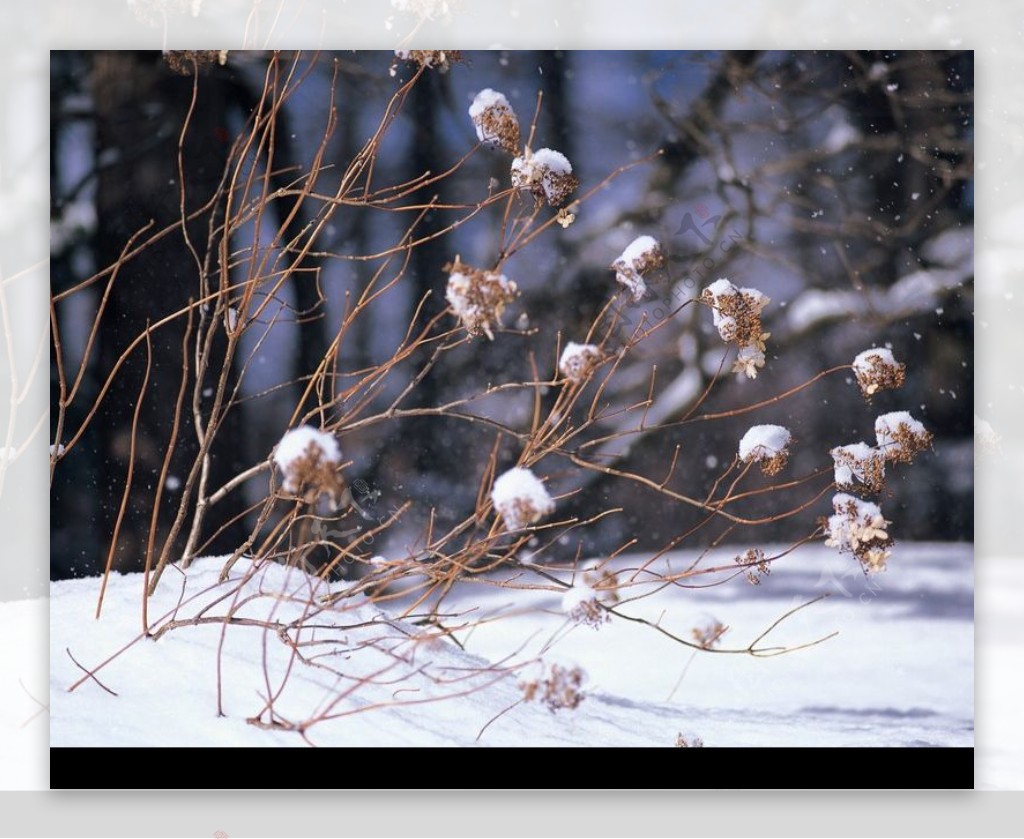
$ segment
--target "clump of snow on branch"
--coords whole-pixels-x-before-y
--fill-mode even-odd
[[[551,207],[557,207],[563,204],[577,188],[579,182],[573,174],[571,163],[562,153],[548,148],[542,148],[533,153],[528,147],[522,155],[514,159],[511,168],[511,180],[514,188],[528,190],[539,200],[546,201]]]
[[[596,629],[609,620],[609,616],[606,610],[601,606],[599,597],[600,593],[585,581],[581,580],[565,591],[562,600],[562,609],[574,623],[591,626]]]
[[[516,283],[500,273],[477,269],[463,263],[457,256],[454,262],[444,267],[449,273],[446,298],[455,316],[459,318],[470,335],[486,334],[489,339],[494,340],[493,328],[501,326],[501,318],[506,305],[514,300],[519,294]]]
[[[699,299],[711,308],[714,323],[723,341],[736,345],[740,350],[732,371],[752,379],[756,378],[758,370],[764,366],[766,343],[771,334],[762,330],[761,313],[771,300],[758,290],[751,288],[739,288],[727,279],[720,278],[703,290]]]
[[[862,442],[836,447],[830,450],[834,463],[834,478],[837,485],[844,489],[853,489],[857,481],[872,492],[880,492],[884,486],[885,466],[885,458],[879,450]]]
[[[564,349],[560,358],[558,369],[565,378],[574,383],[579,383],[585,380],[602,359],[602,354],[597,345],[569,342]]]
[[[275,448],[272,459],[284,477],[283,487],[285,491],[304,498],[307,503],[316,503],[321,497],[326,497],[334,508],[339,507],[347,490],[338,470],[341,459],[341,449],[336,439],[332,434],[304,425],[286,432]]]
[[[649,235],[643,235],[633,240],[612,264],[610,268],[616,272],[616,281],[625,287],[632,295],[634,301],[639,302],[646,293],[645,275],[664,266],[665,258],[664,252],[659,242]]]
[[[886,460],[907,463],[911,462],[915,454],[931,447],[933,438],[932,434],[926,430],[922,423],[915,419],[907,411],[897,411],[877,416],[875,423],[875,430],[878,448]]]
[[[508,530],[517,530],[533,524],[553,512],[555,505],[543,483],[528,468],[516,467],[505,472],[495,481],[491,495],[496,510],[502,517]]]
[[[891,351],[885,348],[873,348],[859,353],[854,360],[852,366],[859,386],[864,397],[868,399],[880,390],[901,388],[905,382],[905,365],[896,361]]]
[[[853,553],[867,573],[884,571],[891,552],[892,541],[887,530],[889,522],[885,520],[878,505],[844,493],[837,493],[833,499],[834,514],[828,519],[826,545],[838,548],[841,553]]]
[[[453,64],[463,61],[462,52],[458,50],[395,50],[394,53],[397,60],[413,63],[423,67],[435,69],[442,73],[447,72]],[[390,70],[393,77],[396,73],[396,68],[394,64]]]
[[[738,449],[739,459],[745,463],[758,462],[765,475],[777,475],[788,461],[788,447],[792,439],[789,429],[778,425],[758,425],[750,428],[741,438]]]
[[[505,95],[488,87],[477,94],[468,112],[475,126],[478,139],[482,142],[502,149],[511,154],[516,154],[519,148],[520,138],[520,128],[518,118]]]

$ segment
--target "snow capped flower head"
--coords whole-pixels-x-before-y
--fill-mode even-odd
[[[460,319],[470,335],[486,334],[489,339],[494,339],[492,327],[499,326],[505,306],[519,295],[516,283],[499,273],[477,269],[462,263],[457,256],[455,262],[444,267],[450,272],[447,287],[446,298],[454,314]]]
[[[584,624],[599,629],[601,625],[610,619],[606,610],[601,607],[599,599],[599,592],[584,582],[580,580],[577,584],[567,589],[562,598],[562,609],[575,624]]]
[[[509,531],[517,530],[535,523],[545,516],[553,512],[555,505],[543,484],[528,468],[515,467],[505,472],[495,481],[491,495],[496,510],[502,517]]]
[[[903,386],[906,377],[904,364],[896,362],[891,351],[884,348],[873,348],[862,352],[855,357],[852,367],[864,398],[870,399],[877,391],[885,389],[896,389]]]
[[[933,435],[925,429],[922,423],[916,420],[907,411],[898,411],[885,414],[876,418],[875,429],[878,447],[886,460],[908,463],[912,461],[915,454],[932,446]]]
[[[315,503],[325,495],[335,510],[342,502],[348,490],[338,471],[338,466],[341,460],[341,451],[335,436],[306,425],[286,432],[274,449],[273,460],[284,477],[283,488],[286,492],[302,496],[307,503]]]
[[[879,450],[862,442],[836,447],[830,450],[834,463],[834,478],[837,485],[844,489],[853,489],[856,481],[872,492],[880,492],[884,486],[885,466],[885,458]]]
[[[476,128],[476,132],[480,141],[500,148],[511,154],[516,154],[519,148],[520,138],[520,128],[518,119],[507,98],[501,93],[488,88],[479,92],[474,99],[468,112]]]
[[[751,347],[763,353],[765,347],[764,343],[771,334],[762,331],[761,312],[771,300],[758,290],[750,288],[738,288],[726,279],[720,278],[702,291],[699,300],[712,308],[713,321],[723,341],[742,347]]]
[[[442,73],[447,72],[453,64],[460,63],[463,59],[461,50],[394,50],[396,60],[410,62],[426,68],[436,69]],[[391,74],[395,76],[395,68],[393,64]]]
[[[572,166],[566,157],[560,152],[545,148],[532,152],[527,148],[522,156],[517,156],[513,161],[511,168],[511,180],[514,188],[530,190],[539,201],[543,200],[553,207],[557,207],[564,203],[578,186],[578,181],[572,173]]]
[[[838,548],[841,553],[851,552],[860,562],[866,573],[884,571],[891,552],[892,541],[887,530],[889,522],[884,519],[878,505],[844,493],[837,493],[833,499],[834,514],[827,520],[825,545]]]
[[[789,455],[788,447],[792,439],[789,429],[776,425],[759,425],[750,428],[742,437],[738,449],[738,456],[743,463],[758,462],[764,474],[772,476],[778,474],[786,464]]]
[[[559,371],[565,378],[574,383],[579,383],[585,380],[602,359],[602,353],[596,345],[588,344],[579,344],[570,341],[564,349],[559,362]]]
[[[643,276],[654,270],[663,267],[665,263],[665,255],[660,243],[650,235],[643,235],[632,241],[610,267],[616,272],[616,281],[630,291],[635,302],[639,302],[646,293],[646,285]]]

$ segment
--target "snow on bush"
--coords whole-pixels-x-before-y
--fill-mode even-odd
[[[579,344],[570,341],[563,350],[558,367],[560,372],[565,378],[574,383],[579,383],[585,380],[602,359],[602,353],[596,345],[588,344]]]
[[[616,281],[629,290],[635,302],[639,302],[646,293],[647,288],[643,276],[665,265],[665,258],[663,250],[659,242],[649,235],[643,235],[633,240],[612,264],[610,268],[616,272]]]
[[[475,126],[478,138],[481,142],[496,146],[512,154],[516,154],[519,148],[520,138],[520,128],[518,119],[507,99],[503,94],[487,87],[477,94],[468,112]]]
[[[879,450],[862,442],[836,447],[830,450],[834,463],[834,478],[837,485],[844,489],[852,489],[857,481],[872,492],[880,492],[884,486],[885,466],[885,458]]]
[[[763,344],[768,335],[763,333],[760,314],[771,300],[758,290],[750,288],[738,288],[726,278],[720,278],[703,290],[700,297],[700,301],[711,307],[713,315],[713,322],[723,341],[735,344],[740,347],[751,346],[763,351]]]
[[[577,188],[578,182],[572,171],[571,163],[562,153],[551,149],[543,148],[533,152],[526,148],[523,155],[514,159],[511,168],[511,180],[514,188],[530,190],[538,200],[543,200],[553,207],[561,206]]]
[[[284,477],[283,487],[285,491],[304,498],[307,503],[315,503],[325,495],[335,509],[340,505],[346,489],[338,470],[341,459],[340,445],[332,434],[304,425],[286,432],[274,449],[273,460]]]
[[[494,340],[493,327],[501,326],[501,319],[505,306],[519,295],[517,285],[503,274],[474,268],[463,263],[456,257],[455,262],[444,267],[449,273],[446,298],[454,314],[459,318],[469,334],[475,336],[483,332],[489,339]]]
[[[852,366],[860,389],[865,398],[869,398],[880,390],[901,388],[905,381],[905,365],[896,361],[891,351],[885,348],[873,348],[859,353],[854,360]]]
[[[517,530],[535,523],[545,516],[553,512],[555,505],[543,484],[528,468],[516,467],[505,472],[495,481],[491,495],[495,508],[504,520],[508,531]]]
[[[1000,438],[989,422],[974,414],[974,437],[975,445],[984,451],[995,451],[999,446]]]
[[[889,522],[884,519],[878,505],[844,493],[837,493],[833,499],[834,514],[828,519],[826,545],[838,548],[840,553],[851,552],[860,561],[866,573],[884,571],[890,554],[891,539],[887,530]]]
[[[443,73],[448,71],[452,65],[463,61],[461,51],[457,50],[395,50],[394,53],[397,60],[413,63],[423,67],[435,69]],[[395,69],[393,65],[391,75],[395,75]]]
[[[912,461],[915,454],[930,447],[934,436],[918,421],[905,411],[895,411],[876,417],[875,428],[878,448],[886,460],[908,463]]]
[[[739,459],[745,463],[758,462],[765,475],[776,475],[782,470],[788,458],[788,447],[792,439],[788,429],[778,425],[758,425],[750,428],[741,438],[738,449]]]
[[[598,628],[610,619],[606,610],[602,608],[599,598],[600,593],[584,581],[580,581],[565,591],[562,600],[562,609],[574,623],[587,625]]]

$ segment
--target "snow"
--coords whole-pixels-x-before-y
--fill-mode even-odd
[[[580,344],[573,342],[568,342],[563,351],[560,358],[558,368],[562,375],[573,382],[579,382],[585,379],[595,364],[599,362],[602,356],[600,349],[594,344]]]
[[[929,435],[921,422],[913,418],[908,411],[895,411],[878,416],[875,421],[875,429],[878,448],[884,450],[891,448],[899,448],[901,445],[897,438],[900,428],[905,427],[912,435],[922,437]]]
[[[738,451],[740,459],[744,461],[766,459],[785,453],[791,440],[791,434],[787,428],[777,425],[758,425],[750,428],[743,436],[740,441]]]
[[[883,366],[891,368],[897,368],[900,366],[889,349],[883,348],[873,348],[861,352],[855,358],[852,365],[855,372],[866,375],[871,373],[874,366],[871,361],[872,358],[878,359]]]
[[[519,142],[519,126],[517,117],[505,95],[488,87],[476,95],[468,111],[476,129],[479,141],[499,146],[514,154]]]
[[[632,266],[634,270],[641,271],[644,263],[649,260],[657,257],[661,252],[661,247],[658,241],[649,235],[643,235],[633,240],[623,251],[618,260]]]
[[[554,510],[554,503],[542,482],[528,468],[514,467],[498,477],[494,484],[491,495],[495,508],[501,514],[509,530],[520,529],[536,522]]]
[[[834,460],[834,479],[837,485],[848,487],[853,485],[855,478],[864,484],[870,483],[866,469],[869,464],[878,460],[879,454],[878,450],[861,441],[853,444],[835,447],[830,452]],[[884,470],[884,466],[879,463],[877,467]]]
[[[305,425],[286,432],[275,448],[273,457],[274,461],[283,472],[287,473],[296,461],[306,456],[311,449],[319,454],[322,459],[328,462],[339,463],[341,459],[341,451],[337,441],[333,435],[319,430],[311,426]]]
[[[641,625],[614,617],[597,633],[589,626],[567,624],[560,591],[511,587],[520,570],[493,579],[496,585],[467,584],[455,590],[445,610],[473,615],[454,643],[425,626],[413,626],[358,596],[308,619],[313,596],[343,590],[349,583],[315,583],[299,571],[272,564],[260,566],[244,582],[239,562],[227,583],[216,583],[224,558],[201,558],[151,599],[150,620],[187,619],[228,593],[207,615],[219,614],[248,596],[237,617],[316,623],[303,637],[330,667],[331,651],[345,659],[335,670],[295,662],[275,631],[252,625],[184,624],[154,640],[140,638],[104,666],[102,662],[138,636],[142,575],[112,576],[101,621],[94,620],[98,578],[51,583],[51,741],[53,746],[302,746],[298,732],[247,724],[261,710],[267,690],[285,686],[273,705],[280,718],[297,721],[328,713],[305,731],[311,743],[328,746],[602,745],[672,747],[680,731],[701,738],[707,746],[972,746],[974,739],[972,564],[970,544],[902,544],[885,577],[866,577],[854,561],[816,545],[775,561],[771,575],[755,588],[738,579],[720,585],[687,589],[643,583],[629,593],[652,593],[621,608],[682,637],[716,619],[729,626],[721,647],[745,647],[783,614],[823,593],[832,596],[788,617],[765,638],[765,645],[797,645],[839,633],[814,647],[767,658],[693,651]],[[543,701],[523,702],[523,684],[539,670],[551,678],[555,665],[584,673],[580,706],[550,711]],[[642,573],[679,573],[698,559],[697,552],[677,552],[638,572],[644,557],[617,557],[619,579]],[[988,763],[991,779],[1005,784],[1021,777],[1010,742]],[[36,707],[19,691],[21,703],[8,705],[20,724]],[[709,565],[729,566],[731,550],[719,547],[706,558]],[[73,691],[67,688],[84,677],[69,652],[117,697],[89,678]],[[217,657],[222,668],[223,718],[217,715]]]
[[[543,148],[531,153],[528,149],[526,155],[515,157],[511,166],[511,175],[512,185],[517,188],[528,188],[536,194],[542,195],[549,205],[557,206],[563,203],[577,186],[570,161],[562,153],[548,148]]]

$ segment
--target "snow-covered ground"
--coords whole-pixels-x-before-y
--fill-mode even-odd
[[[616,618],[597,627],[568,621],[560,594],[467,583],[445,605],[473,626],[458,636],[464,650],[427,629],[394,618],[366,600],[311,617],[309,578],[275,565],[260,569],[243,588],[250,599],[235,616],[288,623],[306,615],[302,652],[316,664],[289,664],[290,650],[275,633],[257,625],[187,624],[155,640],[140,640],[97,671],[100,664],[140,634],[140,576],[114,576],[107,591],[101,621],[93,620],[99,580],[55,582],[51,595],[51,745],[296,745],[298,733],[249,724],[283,683],[273,703],[278,719],[296,722],[324,717],[305,731],[317,745],[674,745],[679,733],[712,746],[973,745],[973,577],[971,545],[899,544],[887,573],[865,577],[854,560],[821,547],[808,547],[779,561],[757,587],[739,577],[725,585],[697,590],[669,589],[621,608],[626,614],[648,618],[682,637],[717,620],[731,628],[721,638],[720,648],[746,647],[784,613],[822,593],[830,597],[792,615],[759,644],[796,646],[839,632],[818,646],[772,657],[696,652],[639,624]],[[185,576],[170,571],[150,605],[151,623],[178,606],[177,619],[190,618],[238,583],[216,587],[221,560],[198,561]],[[515,666],[536,659],[585,671],[584,698],[577,708],[551,711],[539,701],[522,702],[522,684],[547,674],[536,664]],[[677,570],[693,556],[675,553],[666,563]],[[68,691],[84,674],[70,656],[97,676]],[[218,659],[221,663],[222,717],[217,716]],[[204,614],[224,614],[234,596]],[[627,556],[617,567],[636,566]],[[234,578],[247,570],[237,563]]]

